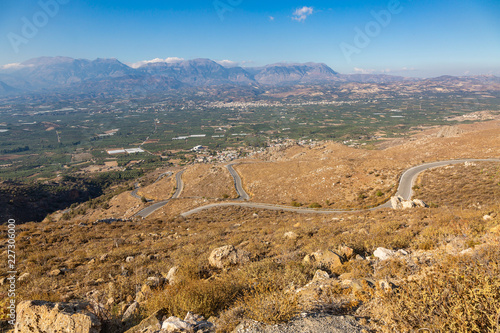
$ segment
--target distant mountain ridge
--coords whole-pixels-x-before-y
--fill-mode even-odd
[[[407,81],[417,81],[423,79],[408,78],[399,76],[366,74],[341,74],[322,63],[280,63],[259,67],[225,67],[210,59],[199,59],[170,62],[157,62],[145,64],[137,68],[133,68],[115,59],[100,59],[92,60],[63,57],[40,57],[21,63],[0,67],[0,95],[40,92],[52,92],[61,90],[80,93],[92,92],[97,93],[142,93],[168,91],[190,87],[227,86],[225,85],[257,87],[346,82],[373,83],[387,83]],[[497,82],[498,78],[486,76],[479,81]],[[456,77],[442,77],[434,80],[461,80]]]

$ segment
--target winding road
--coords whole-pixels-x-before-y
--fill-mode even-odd
[[[183,170],[179,172],[175,175],[176,181],[176,190],[172,197],[170,199],[158,202],[152,205],[145,208],[134,215],[135,217],[139,217],[146,218],[160,208],[166,205],[170,200],[179,198],[184,188],[184,184],[182,179],[182,175],[185,171]],[[157,181],[161,179],[160,177]],[[171,172],[170,175],[172,174]]]
[[[226,166],[234,178],[236,189],[240,197],[236,201],[210,204],[196,208],[181,214],[181,216],[186,217],[205,210],[217,207],[222,207],[235,206],[271,210],[276,210],[301,213],[324,214],[334,214],[350,212],[372,211],[383,208],[391,208],[390,200],[383,204],[370,209],[354,210],[327,210],[293,207],[261,203],[241,202],[249,199],[248,194],[243,190],[241,178],[231,165]],[[400,178],[398,189],[396,194],[407,200],[411,199],[413,192],[412,188],[419,174],[427,170],[434,168],[448,165],[459,164],[467,162],[500,162],[500,159],[461,159],[457,160],[451,160],[428,163],[413,167],[405,171]]]
[[[246,192],[243,187],[241,178],[234,168],[232,166],[236,164],[230,164],[226,166],[232,177],[233,177],[234,181],[235,188],[239,197],[235,200],[238,201],[246,201],[250,199],[250,196]]]

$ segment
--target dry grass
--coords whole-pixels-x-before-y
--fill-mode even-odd
[[[500,205],[494,200],[485,200],[490,196],[498,196],[494,186],[498,176],[498,165],[479,163],[477,167],[434,170],[424,175],[422,185],[430,197],[458,191],[454,183],[444,181],[448,177],[456,177],[456,183],[465,177],[470,188],[458,193],[462,200],[472,203],[480,199],[481,207],[438,202],[437,208],[396,211],[388,209],[369,212],[332,215],[306,215],[276,211],[263,211],[234,207],[216,208],[193,215],[186,219],[174,216],[186,208],[206,202],[202,199],[174,200],[152,217],[141,221],[91,224],[102,208],[70,221],[34,223],[18,226],[18,271],[22,274],[29,271],[31,277],[18,285],[18,301],[37,298],[54,301],[68,301],[74,299],[90,299],[104,305],[110,323],[119,321],[124,309],[134,298],[150,276],[165,276],[172,266],[180,266],[179,274],[181,282],[173,286],[164,286],[148,291],[141,305],[143,318],[162,306],[171,315],[183,317],[188,310],[216,318],[220,332],[229,332],[245,317],[269,323],[287,321],[300,311],[309,310],[296,296],[294,291],[310,282],[317,268],[303,263],[305,254],[348,246],[356,253],[371,260],[353,259],[328,273],[363,281],[362,290],[354,290],[339,283],[323,292],[313,303],[315,310],[344,314],[362,313],[372,318],[377,330],[408,331],[429,327],[433,331],[494,332],[498,328],[499,252]],[[326,166],[351,165],[353,172],[350,178],[353,186],[359,181],[376,181],[385,175],[389,181],[401,169],[436,157],[425,157],[422,147],[410,152],[398,147],[382,152],[366,152],[338,147],[344,160],[334,157],[319,162]],[[225,270],[212,269],[207,262],[212,249],[229,244],[251,253],[251,262]],[[379,262],[370,257],[377,247],[408,250],[410,256]],[[387,279],[400,287],[389,294],[367,283]],[[297,161],[291,158],[278,165],[289,170],[277,171],[278,177],[272,181],[279,182]],[[498,135],[490,132],[495,144],[487,137],[481,137],[492,149],[483,156],[498,153]],[[128,192],[110,200],[110,210],[119,212],[121,201],[129,197]],[[317,161],[327,148],[310,149],[310,161]],[[429,154],[439,150],[444,141],[434,141],[430,143]],[[369,169],[370,155],[387,157]],[[303,170],[317,170],[318,164],[298,163]],[[310,198],[301,203],[326,205],[325,200]],[[460,256],[458,252],[472,248],[472,257]],[[450,150],[443,158],[464,157]],[[303,148],[294,148],[287,153],[301,154]],[[455,145],[462,138],[444,138]],[[49,274],[55,269],[62,269],[62,274],[55,276]],[[0,262],[0,269],[6,273],[6,262]],[[291,238],[283,237],[290,230],[296,235]],[[463,155],[472,154],[472,149],[465,147]],[[362,204],[357,193],[352,203]],[[373,198],[381,199],[374,186]],[[226,182],[216,188],[219,195]],[[192,184],[196,174],[187,175]],[[367,177],[362,179],[356,172],[360,172]],[[357,162],[367,158],[366,165]],[[492,219],[482,219],[488,213]],[[4,227],[0,237],[6,237]],[[200,175],[207,171],[200,167]],[[300,183],[307,184],[307,176]],[[5,252],[5,243],[0,248]]]
[[[197,164],[188,168],[183,175],[183,179],[185,183],[185,187],[181,197],[194,197],[217,198],[237,198],[236,190],[234,188],[234,181],[226,167],[221,165]]]
[[[429,170],[421,175],[417,183],[415,196],[423,200],[427,203],[442,206],[452,206],[456,207],[479,208],[497,203],[500,196],[500,163],[488,163],[482,162],[467,166],[463,164],[450,166]]]
[[[473,256],[450,257],[432,268],[432,272],[426,275],[422,279],[413,281],[405,281],[395,292],[384,295],[380,318],[385,324],[382,330],[388,332],[413,332],[419,330],[425,330],[433,332],[497,332],[500,328],[500,252],[498,245],[494,247],[488,247]]]

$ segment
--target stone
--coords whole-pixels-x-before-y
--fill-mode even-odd
[[[18,282],[22,282],[26,280],[30,277],[30,273],[26,273],[22,274],[18,279]]]
[[[340,246],[339,248],[339,252],[341,253],[348,259],[352,258],[354,255],[354,250],[351,248],[347,246]]]
[[[48,273],[48,276],[54,277],[58,276],[62,274],[62,271],[58,269],[55,269]]]
[[[396,210],[407,209],[416,208],[414,207],[428,208],[429,206],[423,201],[419,199],[409,200],[404,200],[404,198],[398,195],[399,196],[393,196],[390,201],[391,203],[392,208]]]
[[[139,310],[139,303],[135,301],[127,308],[122,317],[122,321],[126,321],[133,318],[134,317],[138,314]]]
[[[142,321],[141,322],[141,323],[131,328],[124,333],[140,333],[147,329],[153,330],[156,331],[161,329],[162,325],[162,320],[164,316],[166,316],[167,312],[166,309],[160,309],[150,316]]]
[[[429,208],[429,206],[423,201],[419,199],[414,199],[413,202],[417,207],[425,208]]]
[[[402,201],[402,209],[408,209],[415,208],[416,206],[416,204],[412,201]]]
[[[184,321],[191,325],[196,326],[198,323],[199,322],[205,321],[205,318],[202,316],[191,313],[193,312],[188,312],[185,317]]]
[[[55,303],[43,301],[23,301],[17,307],[17,319],[15,329],[15,333],[54,333],[58,332],[79,333],[97,333],[101,332],[101,323],[97,316],[85,310],[84,305],[65,303]]]
[[[222,269],[227,268],[231,266],[242,264],[250,261],[250,255],[248,252],[236,249],[233,245],[227,245],[213,250],[210,255],[209,260],[210,265],[214,267]]]
[[[404,201],[404,199],[400,196],[393,196],[390,201],[391,203],[392,208],[396,210],[398,209],[402,209],[402,201]]]
[[[394,257],[397,254],[393,251],[385,248],[380,247],[376,249],[373,254],[374,256],[381,260],[386,260]]]
[[[148,277],[146,284],[152,288],[156,288],[160,287],[163,283],[164,282],[163,278],[156,277],[152,276],[153,277]]]
[[[128,263],[132,262],[134,259],[134,257],[132,256],[128,256],[130,257],[127,257],[125,261]]]
[[[295,232],[291,231],[290,232],[286,232],[283,237],[289,239],[293,240],[297,238],[298,236]]]
[[[318,251],[312,254],[311,253],[310,259],[313,263],[314,262],[319,265],[324,265],[330,269],[333,269],[342,266],[345,260],[342,256],[330,250],[326,250],[328,251]]]
[[[166,279],[171,286],[180,282],[180,277],[179,279],[177,272],[178,274],[179,267],[177,266],[173,266],[169,271],[166,277]]]
[[[483,218],[484,221],[488,221],[493,219],[492,216],[488,215],[484,215]]]
[[[161,326],[162,331],[168,332],[169,333],[173,333],[191,331],[190,328],[190,324],[176,317],[169,317],[167,320],[162,323],[162,328]]]
[[[313,281],[317,281],[329,279],[330,277],[328,273],[324,271],[320,270],[317,270],[315,273],[314,278],[313,276]]]

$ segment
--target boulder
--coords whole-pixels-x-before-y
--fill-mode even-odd
[[[416,208],[414,207],[428,208],[429,206],[423,201],[419,199],[409,200],[404,200],[404,198],[400,196],[393,196],[391,199],[391,204],[392,208],[396,210],[407,209]]]
[[[161,328],[162,328],[161,333],[172,333],[189,332],[206,333],[210,333],[215,332],[215,327],[211,322],[206,321],[204,317],[188,312],[184,320],[182,320],[176,317],[171,317],[164,321]]]
[[[386,260],[391,258],[400,257],[408,255],[408,252],[402,249],[395,251],[380,247],[374,251],[373,255],[379,259],[382,260]]]
[[[210,255],[209,260],[210,265],[221,269],[236,265],[242,264],[248,262],[250,259],[250,255],[248,252],[236,249],[233,245],[227,245],[219,248],[214,249]]]
[[[122,321],[126,321],[133,318],[134,317],[139,313],[139,303],[135,301],[127,308],[127,309],[124,313],[122,319]]]
[[[318,251],[304,258],[304,262],[313,262],[319,265],[323,265],[330,269],[333,269],[340,266],[345,262],[345,258],[338,254],[330,250],[325,251]]]
[[[62,274],[62,271],[58,269],[55,269],[48,273],[48,276],[55,277]]]
[[[173,285],[179,282],[180,280],[178,273],[179,267],[177,266],[173,266],[169,271],[166,277],[166,279],[170,285]]]
[[[190,324],[176,317],[169,317],[167,320],[162,323],[162,328],[161,326],[162,331],[168,332],[169,333],[173,333],[191,331],[190,328]]]
[[[423,201],[419,199],[414,199],[413,202],[417,207],[425,208],[429,208],[429,206]]]
[[[167,313],[165,309],[160,309],[137,325],[126,331],[125,333],[140,333],[147,329],[156,331],[161,329],[163,317],[166,316]]]
[[[373,254],[374,256],[381,260],[386,260],[392,258],[396,256],[396,252],[385,248],[380,247],[376,249]]]
[[[398,209],[402,209],[402,201],[404,201],[404,199],[400,196],[393,196],[390,201],[391,203],[392,208],[396,210]]]
[[[401,202],[402,206],[402,209],[408,209],[415,208],[416,206],[416,205],[413,201],[409,200],[410,201],[403,201]]]
[[[60,303],[55,303],[43,301],[24,301],[19,304],[17,308],[17,320],[14,333],[101,333],[101,324],[97,316],[85,310],[85,306],[80,304]]]
[[[298,236],[295,232],[291,231],[290,232],[286,232],[283,237],[289,239],[293,240],[297,238]]]
[[[339,248],[339,252],[345,256],[345,258],[349,259],[353,257],[354,255],[354,250],[351,248],[347,246],[340,246]]]

